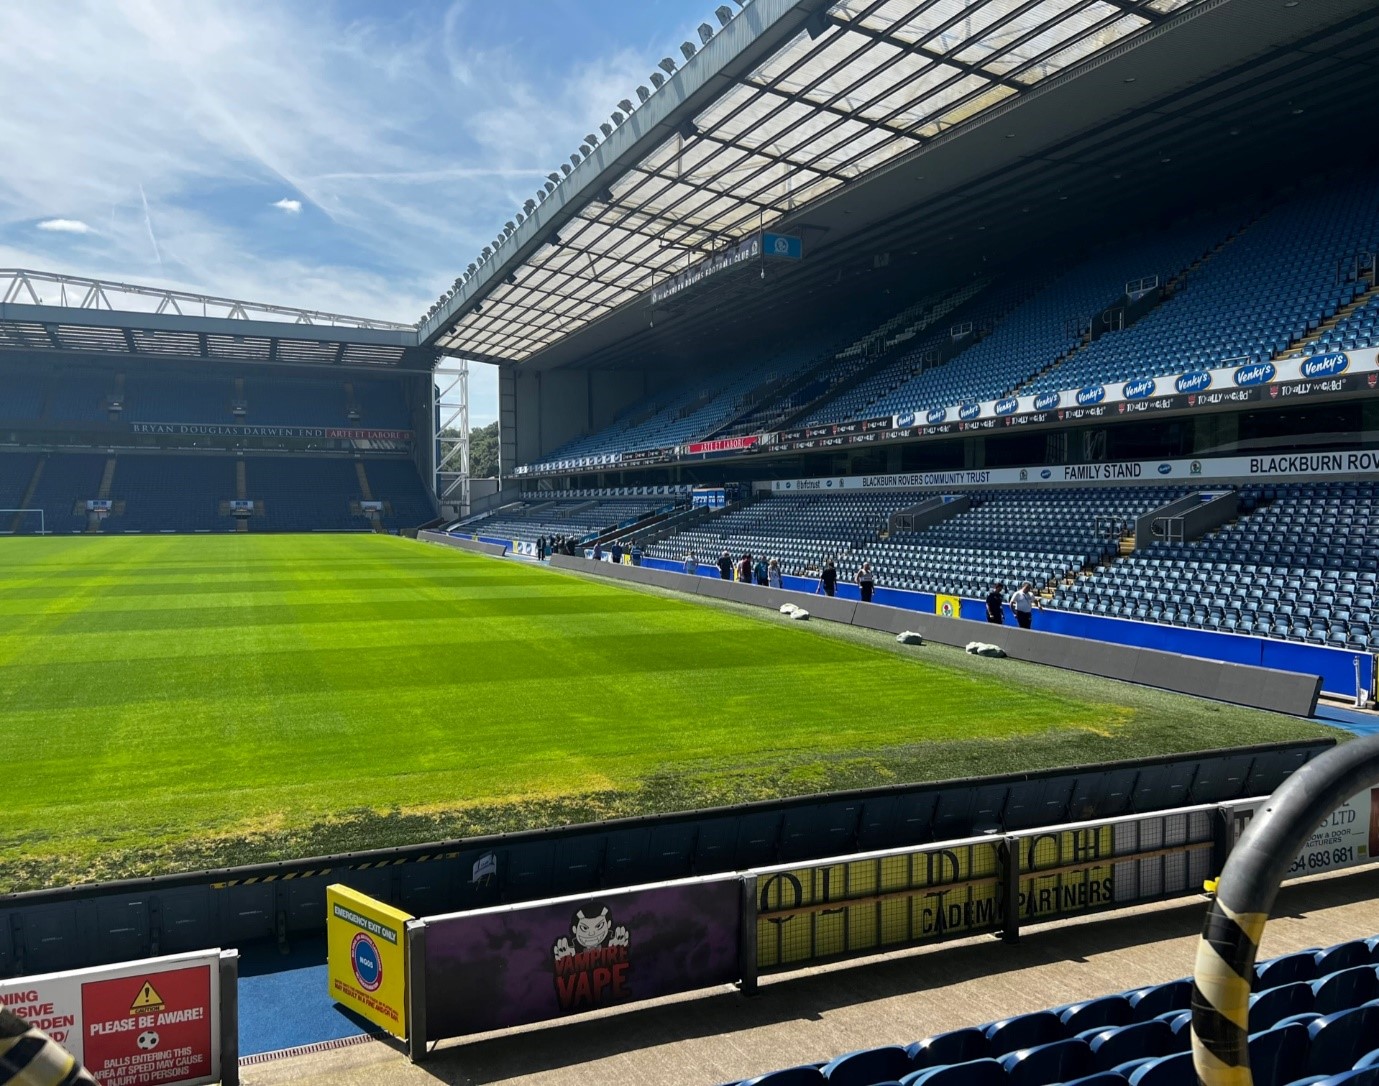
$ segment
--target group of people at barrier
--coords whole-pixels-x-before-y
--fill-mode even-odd
[[[1034,592],[1032,582],[1026,581],[1011,595],[1008,606],[1019,627],[1023,629],[1031,629],[1034,610],[1043,610],[1042,599]],[[985,601],[987,622],[993,624],[1004,624],[1004,612],[1007,605],[1004,599],[1005,585],[1001,582],[995,582]]]
[[[782,587],[782,571],[779,559],[774,557],[754,556],[749,552],[734,560],[729,551],[724,550],[714,564],[723,580],[751,584],[778,589]],[[838,580],[837,562],[831,557],[824,560],[818,568],[816,592],[832,597],[836,595]],[[857,569],[855,576],[862,602],[872,602],[877,577],[870,562],[863,562]],[[699,559],[693,551],[685,553],[683,569],[686,575],[695,576],[699,574]]]
[[[540,536],[536,542],[537,558],[543,561],[555,554],[570,556],[576,556],[579,552],[577,548],[578,541],[572,536],[559,535],[551,537]]]

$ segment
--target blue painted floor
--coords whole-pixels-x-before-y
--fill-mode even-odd
[[[1314,717],[1321,722],[1338,726],[1359,735],[1369,735],[1379,732],[1379,714],[1323,704],[1318,704]]]
[[[375,1032],[370,1024],[340,1009],[328,996],[326,973],[326,947],[324,938],[293,941],[291,954],[283,955],[276,946],[256,946],[240,951],[239,1038],[241,1057]]]

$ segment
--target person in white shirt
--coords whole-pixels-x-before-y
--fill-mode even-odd
[[[1009,603],[1018,624],[1022,629],[1030,629],[1032,624],[1032,613],[1036,607],[1042,610],[1042,602],[1032,591],[1032,583],[1026,580],[1011,597]]]

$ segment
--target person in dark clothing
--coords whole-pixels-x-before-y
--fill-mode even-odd
[[[860,598],[862,602],[872,602],[875,583],[875,575],[869,562],[864,562],[858,571],[857,576]]]
[[[994,624],[1003,624],[1004,614],[1004,606],[1003,601],[1004,585],[1000,581],[993,585],[991,592],[986,597],[987,622]]]
[[[834,562],[830,559],[825,562],[821,573],[819,587],[827,597],[832,597],[836,595],[837,573]]]
[[[754,573],[756,584],[760,586],[768,586],[768,569],[766,561],[763,557],[758,557],[755,562]]]
[[[610,545],[610,553],[613,564],[621,564],[622,558],[622,548],[620,543],[616,541]]]
[[[724,551],[717,563],[720,573],[721,579],[730,581],[733,577],[734,565],[728,552]]]
[[[643,553],[635,539],[631,546],[630,555],[632,566],[640,566],[642,561]]]
[[[752,572],[753,568],[751,554],[744,553],[738,562],[736,571],[737,575],[736,579],[739,583],[750,584],[752,580]]]
[[[536,542],[536,549],[538,560],[543,560],[545,556],[545,536],[539,536]]]
[[[593,553],[592,557],[594,561],[602,561],[603,555],[602,549],[600,544],[596,542],[593,549]]]

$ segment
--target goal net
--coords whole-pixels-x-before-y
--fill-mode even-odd
[[[0,535],[47,535],[44,509],[8,509],[0,508]]]

